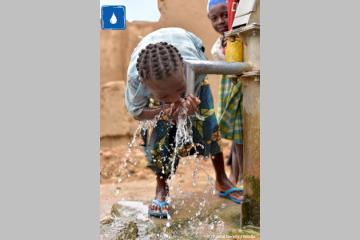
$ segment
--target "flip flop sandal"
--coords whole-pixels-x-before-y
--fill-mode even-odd
[[[242,192],[243,192],[243,189],[241,188],[236,188],[235,187],[228,189],[229,190],[219,192],[218,196],[219,195],[221,197],[229,199],[238,204],[241,204],[241,200],[238,199],[234,197],[230,196],[230,194],[237,191]]]
[[[165,201],[160,201],[156,199],[155,198],[152,202],[152,204],[157,206],[161,209],[159,210],[153,210],[149,209],[148,212],[149,216],[150,216],[161,218],[167,218],[168,216],[168,212],[166,213],[163,212],[163,210],[166,206],[170,205]]]

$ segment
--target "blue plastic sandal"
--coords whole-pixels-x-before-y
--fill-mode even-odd
[[[234,197],[230,196],[230,194],[237,191],[242,192],[243,192],[243,189],[242,188],[238,188],[234,187],[229,189],[228,190],[219,192],[219,196],[225,198],[229,199],[238,204],[241,204],[241,200],[238,199]]]
[[[167,218],[169,212],[165,213],[162,211],[165,207],[169,205],[166,201],[160,201],[156,199],[155,198],[152,202],[152,204],[157,206],[160,207],[160,211],[156,210],[153,210],[149,209],[148,212],[149,216],[151,216],[161,218]]]

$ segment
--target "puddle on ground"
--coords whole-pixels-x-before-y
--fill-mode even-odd
[[[148,206],[142,202],[134,201],[120,201],[114,204],[108,217],[101,221],[101,240],[131,240],[139,239],[143,240],[168,239],[228,239],[260,239],[260,235],[257,229],[240,229],[240,217],[241,205],[235,204],[227,200],[214,196],[208,198],[201,214],[196,214],[202,201],[203,197],[201,193],[186,193],[183,198],[174,199],[173,203],[178,206],[170,211],[172,216],[171,220],[159,219],[147,216]]]

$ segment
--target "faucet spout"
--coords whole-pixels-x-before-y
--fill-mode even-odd
[[[248,63],[244,62],[233,62],[217,61],[195,60],[185,60],[185,63],[190,65],[191,69],[196,73],[215,74],[239,75],[244,72],[246,71],[250,71],[252,66]]]
[[[249,63],[243,62],[232,62],[218,61],[196,60],[185,60],[187,91],[186,89],[187,95],[195,93],[195,74],[214,74],[235,75],[239,75],[246,71],[250,71],[252,67]]]

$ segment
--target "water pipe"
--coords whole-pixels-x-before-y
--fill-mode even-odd
[[[244,72],[250,71],[252,67],[249,63],[243,62],[232,62],[218,61],[196,60],[185,60],[186,74],[187,90],[187,94],[194,93],[195,91],[195,74],[213,74],[236,75],[240,75]]]
[[[195,60],[185,60],[185,63],[190,65],[191,69],[196,73],[213,74],[235,75],[241,75],[243,72],[251,70],[251,68],[250,64],[242,62],[231,62],[217,61]]]

